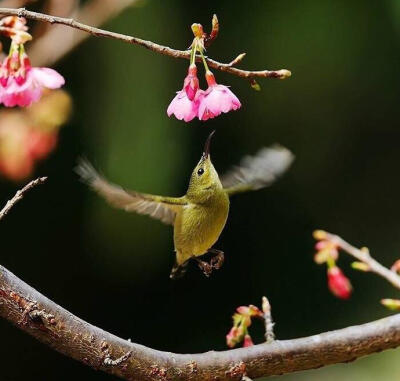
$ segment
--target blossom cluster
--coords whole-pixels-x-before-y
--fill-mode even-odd
[[[196,117],[200,120],[205,121],[217,117],[222,113],[226,113],[232,110],[236,110],[240,108],[241,104],[239,100],[227,86],[217,83],[214,75],[209,69],[204,56],[204,44],[208,36],[204,33],[203,28],[200,24],[193,24],[192,29],[195,37],[191,46],[191,57],[187,75],[184,81],[182,90],[178,91],[176,95],[168,107],[167,112],[168,116],[174,115],[178,119],[187,122],[192,120]],[[205,90],[200,89],[199,80],[197,76],[196,56],[197,52],[200,53],[205,69],[205,78],[209,87]],[[216,36],[217,32],[214,29],[210,35]]]
[[[258,318],[263,318],[263,312],[257,307],[253,305],[247,306],[241,306],[236,309],[236,312],[233,316],[233,326],[229,332],[226,336],[226,342],[228,347],[232,348],[243,341],[243,347],[253,346],[253,342],[251,337],[248,331],[248,328],[251,324],[251,319],[255,317]]]
[[[25,44],[32,39],[24,18],[9,16],[0,19],[0,33],[11,40],[8,54],[0,64],[0,103],[7,108],[18,106],[22,109],[10,110],[4,109],[0,111],[0,173],[7,178],[14,181],[20,181],[31,175],[37,162],[46,157],[56,147],[58,136],[58,130],[68,117],[71,109],[71,101],[69,95],[62,90],[50,91],[59,88],[64,85],[64,78],[53,69],[42,67],[33,67],[25,49]]]
[[[9,16],[4,18],[0,22],[0,32],[10,37],[11,41],[9,53],[0,66],[0,103],[7,107],[12,107],[16,106],[25,107],[30,105],[40,99],[45,88],[50,89],[56,89],[61,87],[65,82],[63,77],[53,69],[45,68],[32,67],[30,60],[25,51],[24,44],[32,38],[28,32],[27,34],[26,20],[15,16]]]

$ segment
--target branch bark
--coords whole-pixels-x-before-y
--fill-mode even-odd
[[[153,42],[135,37],[109,31],[90,26],[76,21],[71,18],[64,18],[26,10],[25,8],[20,8],[16,9],[10,8],[0,8],[0,14],[5,15],[12,15],[52,24],[59,24],[74,28],[88,33],[95,36],[116,39],[128,43],[142,46],[152,51],[175,58],[190,59],[190,51],[185,51],[173,49]],[[284,79],[291,76],[291,71],[284,69],[272,71],[268,70],[255,71],[251,71],[239,69],[232,66],[232,62],[227,64],[216,61],[207,57],[205,58],[210,67],[222,71],[244,78],[249,78],[259,77]],[[202,57],[198,56],[195,61],[200,62]],[[244,58],[241,54],[239,57]],[[233,63],[238,59],[236,58]]]
[[[400,346],[400,314],[362,325],[350,327],[309,337],[261,344],[250,347],[220,352],[212,351],[200,354],[178,354],[158,351],[117,337],[78,318],[45,297],[0,265],[0,316],[8,320],[19,328],[61,353],[96,369],[110,373],[126,380],[233,380],[240,380],[244,375],[253,379],[258,377],[276,375],[315,368],[335,363],[352,361],[362,356],[387,349]]]

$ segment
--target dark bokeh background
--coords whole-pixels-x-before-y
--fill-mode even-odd
[[[348,257],[342,256],[340,263],[354,283],[355,292],[350,302],[337,301],[326,289],[325,269],[314,264],[312,230],[322,228],[339,234],[356,245],[367,245],[378,260],[389,266],[400,254],[400,182],[399,69],[400,7],[397,0],[340,2],[336,1],[204,1],[200,2],[152,0],[128,10],[104,27],[182,49],[192,40],[189,25],[199,21],[208,28],[214,11],[220,17],[220,36],[207,53],[225,63],[243,51],[248,53],[241,66],[247,68],[291,69],[293,76],[284,81],[270,79],[260,80],[262,92],[255,92],[245,80],[217,71],[217,80],[230,86],[242,101],[243,109],[207,122],[186,123],[166,117],[166,106],[181,87],[188,63],[115,41],[91,38],[56,66],[67,79],[66,89],[73,95],[75,110],[71,121],[63,128],[57,151],[37,168],[36,175],[49,175],[48,183],[30,193],[1,224],[1,263],[40,291],[80,317],[118,335],[157,349],[179,352],[195,352],[226,349],[225,338],[236,305],[259,304],[263,294],[271,299],[278,339],[293,338],[360,323],[389,315],[379,304],[380,297],[397,297],[397,292],[379,278],[350,270]],[[271,188],[232,199],[229,221],[216,247],[226,252],[226,265],[208,280],[193,266],[183,280],[173,282],[168,277],[173,261],[172,229],[148,218],[112,209],[77,180],[72,170],[79,155],[87,155],[112,181],[140,191],[176,195],[184,194],[191,171],[200,156],[204,140],[212,127],[218,130],[212,145],[212,160],[221,173],[242,156],[277,141],[288,147],[296,154],[296,162],[286,176]],[[0,380],[113,380],[110,376],[92,370],[54,352],[0,320]],[[399,351],[376,355],[349,365],[337,366],[287,377],[282,380],[376,380],[397,380],[400,372]],[[18,186],[3,181],[0,190],[1,200],[6,200]],[[262,326],[253,327],[255,341],[262,341]]]

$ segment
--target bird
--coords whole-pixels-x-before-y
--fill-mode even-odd
[[[76,171],[82,180],[113,206],[127,211],[149,216],[159,220],[166,224],[173,225],[174,233],[174,243],[176,258],[175,263],[170,274],[170,278],[175,279],[184,275],[189,261],[193,259],[197,262],[199,267],[207,277],[215,270],[220,269],[224,261],[224,255],[223,251],[213,248],[224,228],[228,217],[230,203],[229,198],[236,194],[260,189],[270,185],[286,171],[294,160],[294,156],[290,150],[280,145],[261,148],[255,156],[245,156],[238,166],[231,168],[225,175],[220,178],[211,161],[210,154],[210,142],[215,130],[209,134],[205,143],[202,155],[191,175],[188,188],[186,194],[180,197],[169,197],[126,190],[119,186],[109,182],[93,168],[90,162],[85,159],[80,158]],[[199,258],[208,253],[212,255],[209,263]]]

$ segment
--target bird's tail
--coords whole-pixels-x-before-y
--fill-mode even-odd
[[[170,276],[171,279],[178,279],[184,276],[186,272],[188,267],[189,261],[187,261],[179,265],[176,261],[171,271]]]

